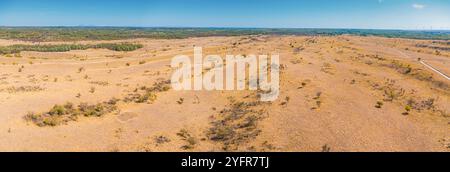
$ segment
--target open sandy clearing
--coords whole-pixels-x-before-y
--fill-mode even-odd
[[[415,46],[431,42],[416,40],[348,36],[326,37],[278,36],[249,36],[244,37],[214,37],[167,40],[138,39],[114,42],[134,42],[143,44],[144,48],[127,53],[100,49],[81,50],[59,53],[22,52],[20,57],[0,56],[0,151],[7,151],[300,151],[450,151],[450,82],[417,62],[418,57],[449,75],[450,52],[436,53],[428,48]],[[141,91],[141,87],[152,88],[155,83],[170,79],[172,70],[169,66],[172,57],[179,54],[192,55],[193,46],[202,46],[205,54],[264,54],[279,53],[283,67],[281,78],[281,96],[277,101],[270,103],[260,103],[256,97],[258,93],[249,91],[212,91],[186,91],[180,92],[169,90],[154,92],[156,97],[153,102],[118,101],[117,110],[100,117],[82,117],[63,125],[39,127],[23,118],[30,112],[40,113],[49,111],[56,104],[60,105],[70,102],[77,105],[83,102],[94,104],[117,98],[122,99]],[[0,40],[0,45],[18,44],[14,41]],[[81,43],[96,43],[96,41],[86,41]]]

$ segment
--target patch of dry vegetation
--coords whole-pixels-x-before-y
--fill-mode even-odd
[[[56,126],[66,124],[71,121],[76,121],[80,116],[89,117],[100,117],[113,112],[117,110],[117,104],[118,100],[114,98],[106,102],[99,103],[92,105],[85,103],[81,103],[77,106],[69,102],[63,105],[56,105],[48,111],[43,113],[35,113],[31,112],[25,116],[25,120],[32,122],[38,126],[42,127],[49,126]]]
[[[170,139],[165,136],[159,135],[161,136],[156,136],[154,139],[155,144],[156,142],[156,146],[161,145],[165,143],[167,143],[171,141]]]
[[[315,96],[314,95],[313,99],[315,103],[313,107],[312,106],[311,110],[316,110],[320,109],[320,108],[322,105],[322,92],[317,92]]]
[[[108,86],[109,84],[109,82],[105,81],[92,81],[88,83],[101,86]]]
[[[19,87],[9,87],[5,89],[0,89],[0,92],[5,91],[9,93],[15,93],[32,92],[36,92],[45,90],[46,89],[39,86],[21,86]]]
[[[160,79],[160,80],[156,82],[153,86],[149,87],[144,86],[140,88],[134,90],[133,93],[127,95],[125,99],[124,100],[125,102],[144,103],[150,103],[154,102],[157,98],[157,97],[156,93],[163,92],[170,90],[170,80],[164,80]]]
[[[417,68],[413,68],[411,65],[401,62],[397,60],[394,60],[389,63],[384,63],[380,65],[385,66],[394,69],[401,74],[410,76],[417,80],[429,82],[434,86],[440,89],[445,90],[450,90],[450,86],[446,83],[442,81],[436,80],[433,78],[433,74],[429,72],[422,69]]]
[[[384,102],[395,102],[400,104],[404,106],[404,111],[405,109],[404,115],[409,115],[413,110],[419,112],[427,111],[433,114],[437,114],[446,117],[448,113],[436,106],[436,98],[426,98],[420,97],[413,91],[410,93],[406,90],[396,84],[396,81],[387,79],[383,84],[375,83],[371,84],[373,89],[382,92],[384,97],[383,101],[378,101],[375,107],[377,108],[381,108]]]
[[[215,116],[214,122],[211,122],[211,126],[207,132],[207,136],[210,140],[221,144],[224,151],[237,151],[242,144],[254,139],[256,137],[262,132],[258,127],[258,122],[263,118],[266,111],[262,106],[262,102],[256,101],[247,102],[237,101],[230,97],[230,103],[227,108],[221,110],[219,114]]]
[[[324,63],[321,68],[321,71],[328,74],[333,75],[334,75],[334,71],[333,73],[334,69],[333,66],[329,63]]]
[[[128,95],[122,100],[113,98],[111,100],[93,105],[89,105],[85,103],[82,103],[77,106],[74,106],[73,103],[67,103],[63,105],[56,105],[51,109],[47,112],[41,113],[35,113],[31,112],[25,116],[26,121],[30,121],[39,126],[57,126],[63,124],[65,124],[70,121],[76,121],[79,116],[92,117],[100,117],[106,114],[113,112],[117,110],[117,104],[120,100],[126,103],[134,102],[135,103],[151,103],[155,101],[157,97],[156,93],[163,92],[170,90],[170,80],[159,79],[153,86],[149,87],[144,86],[138,89],[135,89],[134,93]],[[105,82],[92,82],[91,84],[105,85]],[[91,93],[95,93],[95,88],[91,87],[89,91]],[[30,90],[24,87],[25,88],[19,88],[19,90]],[[75,97],[81,97],[81,94],[77,93],[79,94]]]
[[[180,130],[177,134],[181,139],[181,140],[185,141],[186,144],[182,146],[181,145],[181,149],[186,150],[194,149],[197,143],[198,143],[197,139],[190,134],[187,130],[184,129]]]

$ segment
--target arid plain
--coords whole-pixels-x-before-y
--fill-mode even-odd
[[[110,42],[122,42],[143,44],[143,48],[127,52],[120,52],[103,49],[93,49],[62,52],[37,52],[25,51],[18,54],[0,56],[0,151],[148,151],[152,152],[173,151],[373,151],[450,151],[450,81],[420,63],[424,62],[446,74],[450,74],[450,43],[442,41],[350,36],[339,36],[266,36],[207,37],[182,39],[140,39],[109,41],[81,41],[76,44],[88,44]],[[270,103],[257,101],[258,91],[175,91],[170,88],[169,80],[174,69],[170,67],[170,60],[178,54],[192,55],[194,46],[203,46],[203,54],[217,54],[223,56],[227,54],[279,54],[282,66],[280,77],[281,94],[278,100]],[[24,41],[0,40],[0,46],[19,44],[38,44]],[[90,111],[88,115],[71,115],[74,111],[78,113]],[[39,44],[58,44],[74,42],[47,42]],[[63,117],[51,117],[46,112],[58,114]]]

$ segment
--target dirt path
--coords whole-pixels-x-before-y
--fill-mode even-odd
[[[438,69],[428,64],[423,60],[422,60],[419,58],[420,59],[419,62],[421,64],[428,68],[434,72],[448,80],[450,80],[450,77],[444,73],[442,72]],[[413,57],[411,57],[400,50],[396,50],[403,56],[411,59]]]
[[[441,72],[437,69],[430,65],[425,62],[426,61],[421,60],[420,63],[427,67],[436,73],[440,75],[448,80],[450,80],[450,77],[447,75]]]

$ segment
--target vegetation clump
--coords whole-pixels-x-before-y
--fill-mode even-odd
[[[171,141],[170,139],[166,137],[161,135],[162,136],[158,136],[154,138],[154,140],[157,146],[162,144],[167,143]]]
[[[207,132],[208,139],[222,144],[222,149],[226,151],[231,150],[235,150],[239,149],[239,146],[258,136],[262,132],[258,127],[258,121],[262,119],[265,112],[264,108],[260,106],[263,104],[259,101],[245,102],[240,102],[230,99],[230,103],[227,108],[223,109],[220,113],[211,124],[211,128]]]
[[[152,87],[148,87],[144,86],[138,89],[134,90],[134,92],[130,94],[128,94],[126,98],[124,100],[125,102],[144,103],[153,103],[157,98],[157,97],[156,93],[163,92],[170,90],[170,85],[171,81],[169,80],[161,80],[161,79],[155,83]]]
[[[383,101],[390,102],[395,101],[393,100],[398,100],[405,96],[406,92],[405,89],[402,88],[396,85],[396,82],[397,81],[388,79],[382,84],[380,84],[376,83],[371,86],[376,90],[382,91],[385,93],[383,94],[384,98]]]
[[[181,147],[181,149],[186,150],[193,149],[197,143],[197,139],[190,134],[187,130],[183,129],[181,130],[176,134],[182,139],[180,140],[182,140],[186,142],[186,144]]]
[[[66,44],[44,45],[26,45],[20,44],[8,46],[0,46],[0,54],[6,54],[4,55],[13,54],[17,54],[23,51],[49,52],[65,52],[73,50],[77,50],[98,49],[107,49],[115,51],[133,51],[144,47],[140,44],[126,43],[102,43],[100,44]]]
[[[45,90],[46,89],[39,86],[21,86],[19,87],[9,87],[5,89],[0,89],[0,92],[5,91],[7,91],[9,93],[15,93],[32,92],[36,92]]]
[[[80,116],[91,117],[100,117],[106,114],[111,113],[117,110],[117,105],[118,99],[113,99],[106,102],[99,103],[92,105],[85,103],[81,103],[77,106],[69,102],[63,105],[54,105],[49,111],[41,113],[35,113],[31,112],[25,116],[25,120],[32,122],[38,126],[42,127],[49,126],[56,126],[66,124],[71,121],[76,121]]]
[[[411,110],[412,110],[412,107],[408,105],[406,105],[404,109],[405,109],[405,112],[401,113],[404,115],[409,115]]]
[[[408,64],[401,63],[400,61],[395,60],[390,64],[388,64],[388,67],[396,69],[399,73],[404,74],[410,74],[412,71],[412,67]]]
[[[382,107],[384,103],[381,101],[377,101],[377,102],[375,106],[375,107],[379,109],[382,108]]]

